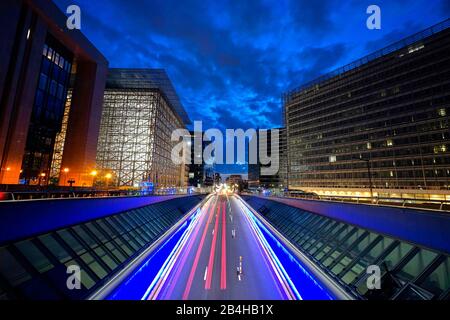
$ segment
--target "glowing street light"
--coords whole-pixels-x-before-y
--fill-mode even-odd
[[[105,177],[107,181],[106,180],[106,185],[108,196],[109,194],[109,182],[112,177],[112,174],[111,173],[107,173],[105,176]]]
[[[69,168],[64,168],[63,171],[65,173],[64,180],[64,184],[62,185],[66,186],[67,179],[67,175],[69,172],[70,171]]]
[[[98,172],[95,170],[94,170],[89,174],[94,177],[98,175]]]

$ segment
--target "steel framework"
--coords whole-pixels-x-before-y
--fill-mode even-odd
[[[136,187],[143,181],[150,181],[156,184],[158,188],[179,187],[184,187],[186,183],[185,174],[183,166],[173,164],[171,160],[171,151],[174,144],[171,140],[172,131],[179,128],[184,128],[187,117],[165,73],[161,70],[111,69],[104,96],[104,102],[97,153],[97,166],[100,171],[113,173],[115,185],[122,186]],[[179,110],[183,110],[180,115]]]

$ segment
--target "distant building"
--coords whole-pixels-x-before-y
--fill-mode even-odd
[[[279,132],[278,142],[272,138],[272,129],[267,131],[267,136],[265,137],[258,132],[257,134],[258,140],[258,148],[257,146],[258,155],[257,164],[248,164],[248,184],[249,188],[284,188],[287,184],[287,155],[286,132],[285,128],[276,128]],[[274,144],[274,148],[278,147],[279,156],[277,161],[275,156],[274,158],[274,162],[269,165],[262,165],[259,157],[259,153],[261,152],[271,157],[272,144]],[[278,171],[272,175],[263,175],[262,169],[271,166],[278,167]]]
[[[231,174],[227,180],[230,185],[235,184],[241,185],[243,183],[243,179],[242,175],[232,174],[232,176]]]
[[[212,142],[208,141],[203,141],[203,133],[202,136],[202,148],[196,152],[195,147],[194,138],[195,132],[190,132],[192,141],[191,146],[191,161],[188,166],[189,174],[188,185],[194,187],[207,187],[213,185],[213,171],[212,165],[208,165],[203,158],[204,149]]]
[[[219,173],[215,173],[214,176],[214,184],[221,184],[223,182],[222,179],[221,174]]]
[[[75,180],[74,186],[92,186],[93,177],[89,174],[95,167],[96,150],[108,62],[98,50],[77,30],[66,30],[66,15],[50,0],[33,1],[17,0],[15,1],[0,1],[0,164],[0,184],[34,184],[47,185],[51,175],[54,183],[66,184],[65,178]],[[71,74],[74,81],[69,100],[67,99]],[[61,147],[55,152],[58,135]]]
[[[171,142],[171,136],[174,129],[185,128],[190,121],[165,71],[160,69],[110,69],[104,96],[104,104],[97,151],[97,162],[98,170],[102,172],[111,172],[114,176],[114,184],[120,186],[138,187],[142,182],[151,182],[158,188],[187,187],[187,171],[185,165],[177,165],[172,162],[171,151],[176,142]]]
[[[450,199],[450,73],[450,19],[396,43],[305,85],[285,95],[285,115],[287,126],[289,169],[289,188],[325,194],[370,196],[371,187],[374,195],[392,197]]]

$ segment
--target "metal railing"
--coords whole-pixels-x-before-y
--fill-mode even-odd
[[[405,198],[376,197],[366,197],[344,196],[333,196],[315,195],[308,194],[304,195],[277,196],[283,198],[314,200],[348,203],[366,204],[370,205],[385,206],[390,206],[410,208],[434,210],[446,211],[450,211],[450,200],[437,200],[427,199]]]

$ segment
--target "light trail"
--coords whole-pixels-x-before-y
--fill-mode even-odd
[[[198,264],[198,263],[205,239],[208,228],[206,227],[205,226],[199,246],[197,250],[194,262],[191,271],[189,275],[188,281],[185,288],[182,299],[187,300],[189,295],[192,284]],[[209,225],[211,221],[213,214],[214,210],[214,206],[212,206],[210,210],[207,225]]]
[[[215,256],[216,248],[217,236],[218,232],[214,232],[214,233],[211,246],[209,259],[208,266],[208,270],[210,270],[210,272],[208,273],[205,285],[205,289],[207,290],[211,289],[211,285],[212,279]],[[220,204],[220,202],[217,208],[217,213],[215,217],[215,225],[214,230],[218,230],[220,210],[221,209]]]
[[[227,266],[226,257],[226,219],[226,209],[224,201],[222,204],[222,237],[221,258],[221,282],[220,286],[221,290],[225,290],[227,285],[226,284],[226,276],[227,278],[226,270]]]

